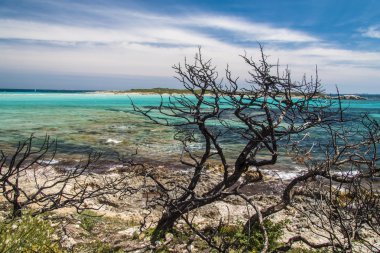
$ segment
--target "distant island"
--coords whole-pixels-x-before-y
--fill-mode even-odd
[[[89,93],[112,94],[130,94],[153,95],[161,95],[168,94],[166,95],[183,94],[192,94],[189,90],[184,89],[166,88],[162,88],[158,87],[156,88],[142,88],[126,90],[66,90],[44,89],[20,89],[4,88],[0,88],[0,93],[16,92],[25,93],[85,93]],[[360,95],[352,94],[338,95],[334,94],[332,95],[328,95],[324,93],[319,93],[314,97],[323,99],[342,100],[367,100],[367,98]],[[292,98],[301,98],[303,94],[296,93],[292,93]],[[195,90],[195,92],[199,94],[201,90]],[[244,91],[241,92],[244,93]]]
[[[188,90],[184,89],[164,88],[147,88],[145,89],[141,88],[143,89],[132,89],[128,90],[112,91],[97,91],[97,93],[107,93],[120,94],[124,94],[137,93],[146,95],[157,94],[161,95],[166,94],[190,94],[192,93]],[[328,94],[318,93],[317,97],[325,99],[334,99],[339,100],[337,99],[346,100],[367,100],[367,98],[357,95],[349,94],[336,96],[326,95]],[[294,97],[301,96],[301,94],[294,94],[293,93]],[[200,89],[199,91],[195,91],[200,94]]]
[[[123,94],[135,93],[144,94],[148,94],[146,95],[153,94],[191,94],[191,92],[185,89],[181,89],[165,88],[148,88],[144,89],[136,89],[124,90],[104,91],[96,91],[96,93],[104,93]]]

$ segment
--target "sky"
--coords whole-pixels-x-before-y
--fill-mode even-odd
[[[241,0],[237,1],[209,0],[92,0],[84,1],[62,0],[0,0],[0,88],[68,89],[123,90],[134,88],[148,88],[157,87],[180,88],[181,84],[174,78],[173,65],[193,58],[200,45],[204,58],[211,58],[222,78],[227,64],[243,86],[250,70],[239,55],[246,54],[258,60],[260,42],[270,63],[279,63],[281,68],[290,68],[293,81],[300,80],[304,74],[309,78],[318,71],[318,77],[324,85],[326,92],[334,92],[337,85],[341,93],[380,93],[380,0]]]

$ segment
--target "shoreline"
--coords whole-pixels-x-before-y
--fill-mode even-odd
[[[66,94],[70,95],[79,94],[88,94],[93,95],[93,94],[116,95],[130,95],[135,96],[158,95],[164,96],[177,95],[192,95],[192,93],[186,90],[179,89],[163,88],[154,88],[152,89],[142,89],[120,90],[58,90],[36,89],[35,90],[29,89],[0,89],[0,95],[6,95],[10,93],[31,94]],[[354,94],[340,94],[338,97],[338,94],[320,94],[316,95],[315,99],[341,100],[368,100],[367,96],[375,96],[380,94]],[[295,93],[291,98],[298,99],[303,97]],[[208,96],[207,92],[205,95]]]
[[[132,91],[134,90],[128,91],[129,90],[123,91],[114,91],[110,90],[104,91],[93,91],[87,92],[85,93],[92,94],[97,94],[118,95],[131,95],[135,96],[152,95],[160,95],[164,96],[177,95],[191,95],[193,94],[185,90],[182,93],[178,90],[170,91],[170,88],[166,91],[162,92],[156,92],[149,89],[145,91],[141,90],[137,91]],[[316,95],[316,97],[314,97],[318,99],[339,100],[368,100],[368,98],[364,97],[363,94],[342,94],[338,96],[334,96],[325,94],[319,94],[321,95]],[[302,98],[302,96],[294,94],[292,98],[297,99]],[[209,96],[207,93],[204,95]],[[378,94],[373,94],[376,95]]]

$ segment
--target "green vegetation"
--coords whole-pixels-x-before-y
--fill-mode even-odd
[[[258,225],[252,227],[250,236],[247,236],[243,231],[243,223],[233,224],[224,225],[218,228],[212,227],[206,227],[203,229],[199,229],[199,231],[209,238],[214,245],[218,245],[222,248],[226,248],[228,252],[240,253],[241,252],[253,252],[251,253],[260,252],[263,248],[265,239]],[[217,252],[216,249],[210,249],[209,245],[194,234],[194,233],[189,227],[185,226],[185,227],[171,231],[173,238],[169,245],[164,243],[167,235],[160,241],[162,245],[158,247],[156,252],[169,252],[170,245],[175,245],[194,240],[193,245],[199,250],[204,250],[207,252]],[[287,220],[281,222],[275,223],[268,219],[263,221],[268,235],[268,252],[270,252],[282,245],[279,240],[283,233],[285,226],[289,221]],[[151,236],[151,230],[147,231],[146,230],[147,236]]]
[[[46,253],[44,252],[54,253],[63,252],[60,247],[60,246],[56,241],[59,237],[55,238],[54,230],[49,221],[43,220],[39,217],[33,217],[30,215],[24,215],[22,218],[9,221],[2,221],[0,224],[0,253],[10,253],[14,252],[25,253],[33,252]]]
[[[112,247],[113,246],[109,243],[106,243],[99,240],[97,240],[94,242],[82,245],[75,250],[75,252],[88,253],[120,253],[125,252],[121,249]]]
[[[266,229],[268,237],[268,251],[270,252],[276,248],[280,246],[280,244],[278,241],[283,234],[283,231],[286,225],[290,221],[286,220],[276,223],[272,222],[270,219],[266,219],[265,221],[264,219],[264,226]],[[248,248],[249,246],[253,252],[258,252],[263,248],[264,242],[264,237],[258,225],[254,225],[252,232],[251,230],[251,236],[246,240]]]
[[[92,233],[92,232],[94,228],[101,219],[101,216],[97,215],[95,212],[88,210],[86,210],[80,214],[80,218],[81,224],[80,222],[80,227],[87,231],[87,232]]]
[[[258,225],[253,226],[249,237],[243,231],[243,224],[238,225],[230,225],[222,226],[219,230],[215,239],[215,241],[219,241],[221,243],[230,244],[232,249],[236,252],[247,252],[247,250],[250,252],[259,252],[263,249],[264,243],[264,237]],[[283,234],[283,230],[285,226],[288,221],[284,221],[275,223],[268,219],[264,220],[264,226],[266,229],[268,237],[268,250],[269,252],[280,246],[279,239]]]
[[[191,92],[185,89],[181,89],[163,88],[153,88],[149,89],[131,89],[125,92],[130,93],[146,93],[163,94],[190,94]]]

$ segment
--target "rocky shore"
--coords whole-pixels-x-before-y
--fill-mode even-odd
[[[144,176],[148,170],[155,175],[155,178],[163,182],[175,181],[177,183],[185,185],[189,182],[193,171],[179,167],[174,169],[170,167],[156,164],[152,166],[147,164],[143,167],[139,166],[135,167],[119,164],[114,164],[103,170],[98,170],[90,183],[87,178],[86,184],[97,184],[97,180],[101,180],[101,175],[106,175],[110,177],[118,177],[121,173],[130,175],[126,186],[137,190],[133,194],[119,195],[97,198],[87,202],[87,207],[93,209],[90,214],[95,218],[89,218],[77,213],[72,209],[60,209],[47,215],[57,232],[57,238],[63,247],[73,252],[101,252],[90,250],[102,247],[107,247],[114,252],[153,252],[164,245],[168,252],[210,252],[207,244],[195,235],[187,235],[189,240],[181,242],[177,237],[170,233],[166,235],[165,240],[152,246],[150,242],[150,234],[157,221],[162,214],[163,209],[150,207],[149,201],[157,195],[156,185],[153,181]],[[216,226],[221,221],[232,226],[239,224],[256,212],[253,208],[247,208],[247,203],[239,197],[231,196],[222,201],[218,201],[210,205],[198,209],[190,214],[193,218],[193,222],[199,228],[205,228],[209,226]],[[302,198],[297,198],[292,206],[286,208],[269,219],[274,223],[280,223],[284,225],[279,242],[286,242],[293,236],[301,235],[315,243],[322,243],[327,240],[323,237],[328,236],[321,231],[310,229],[310,220],[302,212],[306,203]],[[243,192],[257,203],[261,210],[279,201],[283,190],[287,182],[274,174],[265,177],[261,183],[248,184],[242,188]],[[56,173],[61,173],[67,163],[58,163],[41,169],[40,173],[22,175],[21,179],[33,192],[34,188],[33,180],[35,176],[44,178],[51,177]],[[216,184],[223,176],[217,164],[212,164],[201,177],[208,180],[202,180],[200,191],[207,191],[211,184]],[[0,198],[2,211],[1,216],[4,218],[8,209],[4,199]],[[256,175],[247,172],[242,180],[248,180]],[[178,230],[184,229],[186,225],[182,220],[177,225]],[[42,170],[49,170],[48,174],[42,172]],[[320,233],[325,236],[315,236]],[[267,170],[275,170],[274,167]]]

